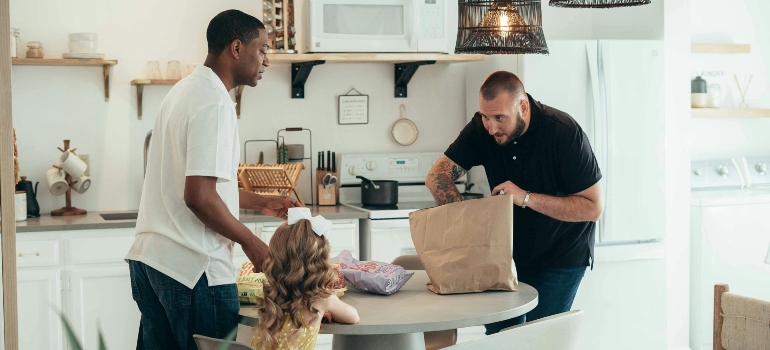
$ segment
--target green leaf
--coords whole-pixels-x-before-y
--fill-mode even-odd
[[[98,338],[99,346],[99,350],[107,350],[103,335],[101,329],[100,325],[98,322],[97,324]]]
[[[65,327],[66,332],[68,341],[72,350],[84,350],[81,344],[77,338],[70,324],[66,318],[63,312],[60,311],[59,314],[62,321]]]
[[[228,350],[230,343],[234,341],[237,335],[238,329],[237,325],[233,330],[229,332],[227,336],[223,339],[224,341],[218,346],[217,350]]]

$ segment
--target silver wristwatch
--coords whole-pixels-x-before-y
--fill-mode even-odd
[[[523,200],[522,205],[521,207],[524,208],[528,207],[527,206],[528,201],[530,196],[530,191],[526,191],[526,194]]]

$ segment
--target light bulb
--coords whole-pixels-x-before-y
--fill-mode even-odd
[[[500,25],[500,30],[503,31],[507,31],[508,23],[508,19],[507,15],[504,10],[502,12],[501,10]]]

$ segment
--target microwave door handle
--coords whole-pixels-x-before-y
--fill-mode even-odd
[[[412,19],[411,24],[412,22],[411,35],[409,41],[409,48],[417,51],[417,41],[419,34],[419,0],[411,0],[412,4],[412,11],[411,15]]]

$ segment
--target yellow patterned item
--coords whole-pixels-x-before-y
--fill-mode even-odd
[[[264,273],[250,273],[236,277],[236,284],[238,291],[239,300],[241,303],[252,304],[256,304],[256,298],[263,298],[263,285],[266,281],[266,277]]]
[[[278,337],[278,349],[295,350],[313,350],[315,347],[320,328],[320,323],[317,327],[297,329],[291,321],[291,317],[286,316],[281,332]],[[251,345],[256,349],[261,339],[256,334],[252,341]]]

